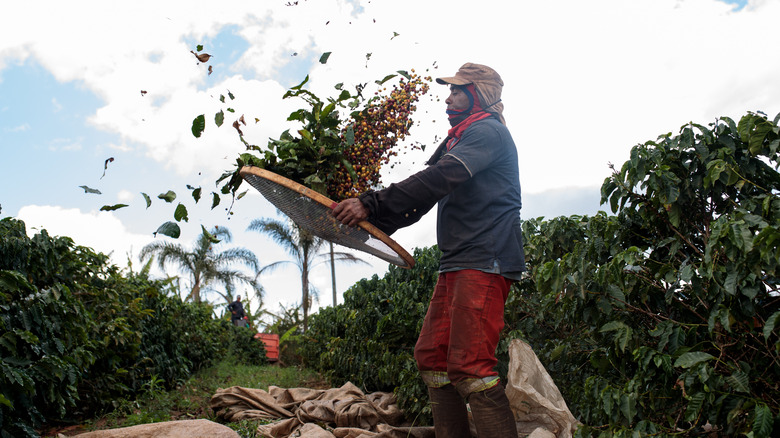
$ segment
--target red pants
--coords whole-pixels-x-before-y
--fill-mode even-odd
[[[512,281],[498,274],[487,273],[475,270],[460,270],[440,274],[415,349],[414,355],[419,369],[423,374],[433,372],[446,375],[453,384],[466,379],[479,379],[498,375],[494,368],[497,363],[495,352],[499,339],[499,335],[504,326],[504,306]]]

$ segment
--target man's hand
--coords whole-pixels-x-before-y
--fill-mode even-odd
[[[332,211],[333,216],[343,224],[353,226],[367,218],[369,212],[359,199],[355,198],[350,198],[339,203]]]

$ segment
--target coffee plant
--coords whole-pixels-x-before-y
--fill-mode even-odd
[[[108,256],[77,245],[69,237],[51,237],[44,229],[29,239],[23,221],[6,218],[0,220],[0,400],[0,437],[38,437],[35,429],[44,423],[80,418],[113,407],[121,400],[139,393],[153,381],[170,389],[195,371],[227,356],[230,345],[253,345],[244,341],[245,333],[235,334],[227,320],[214,320],[212,307],[206,304],[182,302],[176,290],[167,282],[149,280],[146,271],[124,274],[108,262]],[[241,357],[253,363],[259,362],[264,354],[261,342],[255,342],[256,349]]]
[[[677,135],[668,134],[632,148],[630,159],[602,185],[602,201],[609,204],[616,216],[575,217],[525,223],[526,248],[532,268],[531,280],[520,283],[515,325],[532,344],[553,375],[576,416],[587,425],[577,430],[580,436],[678,435],[695,436],[707,433],[768,437],[777,432],[780,406],[780,347],[776,325],[780,316],[777,245],[780,228],[780,176],[777,171],[780,140],[777,118],[772,122],[763,115],[749,113],[737,123],[725,117],[708,126],[685,124]]]

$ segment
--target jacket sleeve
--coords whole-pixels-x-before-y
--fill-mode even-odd
[[[468,180],[471,176],[468,170],[462,162],[449,155],[445,155],[433,165],[398,183],[394,183],[382,190],[364,193],[359,198],[369,211],[368,221],[387,234],[391,234],[400,228],[408,226],[416,222],[424,215],[441,199],[450,193],[460,184]]]

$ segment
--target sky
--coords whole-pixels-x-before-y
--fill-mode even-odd
[[[489,0],[476,4],[471,1],[257,0],[253,1],[16,2],[3,5],[0,27],[0,215],[23,219],[31,235],[42,229],[105,253],[120,267],[140,267],[137,254],[145,244],[168,237],[153,235],[159,225],[172,219],[174,203],[183,202],[190,212],[177,243],[190,247],[203,227],[225,226],[233,233],[233,242],[220,244],[219,251],[235,245],[255,251],[263,266],[290,257],[266,236],[245,230],[254,218],[284,218],[253,189],[228,212],[228,199],[212,210],[208,193],[219,190],[214,182],[224,172],[233,169],[235,157],[244,150],[230,119],[218,129],[212,115],[228,105],[249,122],[242,129],[248,142],[261,145],[298,125],[285,120],[303,102],[282,98],[286,90],[310,77],[306,87],[320,96],[335,96],[336,83],[351,89],[399,70],[411,70],[435,77],[452,75],[465,61],[486,64],[498,71],[505,83],[503,95],[507,125],[518,147],[524,218],[590,215],[609,207],[600,205],[599,187],[612,170],[627,160],[631,148],[693,122],[707,125],[724,116],[738,119],[749,111],[762,111],[772,118],[780,111],[780,57],[776,57],[780,0]],[[434,147],[446,132],[445,87],[433,84],[430,93],[420,101],[409,141]],[[273,312],[300,302],[300,276],[293,267],[262,275],[265,308]],[[372,256],[360,254],[366,265],[336,267],[338,303],[344,291],[361,278],[385,274],[389,265]],[[408,251],[435,244],[435,217],[431,212],[418,223],[391,236]],[[403,148],[393,167],[382,170],[385,184],[400,180],[423,168],[426,152]],[[312,281],[321,293],[316,307],[333,304],[329,266],[321,265],[312,272]],[[191,134],[192,119],[205,113],[208,125],[200,139]],[[202,64],[192,55],[199,44],[213,58]],[[205,198],[195,205],[187,186],[202,187]],[[178,199],[169,205],[156,196],[171,189]],[[103,205],[128,204],[115,211],[99,211]],[[224,104],[218,99],[229,92],[236,97]],[[331,53],[326,64],[318,62],[323,53]],[[142,192],[150,196],[153,205],[147,207]],[[101,192],[89,194],[81,185]]]

